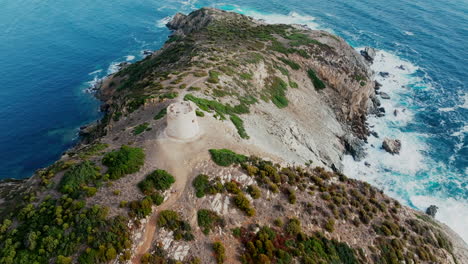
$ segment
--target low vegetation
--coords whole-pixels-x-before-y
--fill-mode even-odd
[[[79,164],[74,165],[68,170],[65,173],[59,184],[59,189],[61,193],[67,194],[74,198],[77,198],[84,195],[89,197],[94,195],[97,191],[96,187],[99,186],[98,180],[102,180],[101,179],[100,169],[92,163],[88,161],[86,161]]]
[[[197,213],[197,219],[198,225],[201,229],[204,234],[207,235],[217,226],[219,226],[223,227],[224,225],[224,219],[221,217],[215,212],[211,210],[204,209],[200,209]]]
[[[107,174],[110,179],[118,179],[128,174],[137,173],[144,164],[145,154],[141,148],[133,148],[124,145],[119,149],[106,154],[103,158],[102,161],[103,164],[108,167]]]
[[[216,262],[217,264],[221,264],[224,263],[225,259],[225,249],[224,245],[220,242],[217,242],[213,243],[213,249],[215,256]]]
[[[142,133],[151,129],[149,126],[149,123],[146,122],[137,126],[133,129],[133,133],[134,135],[138,135]]]
[[[159,213],[157,221],[157,225],[161,228],[165,228],[169,230],[173,231],[173,235],[175,240],[179,240],[184,239],[182,240],[190,241],[194,239],[191,228],[190,224],[188,222],[181,220],[179,215],[177,212],[170,210],[164,210]]]
[[[314,86],[316,90],[322,90],[326,88],[326,87],[322,80],[318,77],[313,69],[309,69],[307,72],[310,79],[311,79]]]
[[[239,164],[244,162],[248,159],[246,156],[239,154],[227,149],[210,149],[209,151],[211,155],[212,160],[218,165],[221,166],[229,166],[233,164]]]
[[[142,192],[148,195],[156,192],[157,191],[164,191],[170,188],[173,183],[175,183],[175,178],[170,174],[167,171],[158,169],[146,176],[144,180],[139,183],[138,186]]]

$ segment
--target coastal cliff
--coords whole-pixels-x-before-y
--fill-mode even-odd
[[[97,96],[103,101],[104,118],[83,132],[84,142],[70,150],[56,164],[38,171],[30,180],[1,188],[0,263],[297,263],[463,263],[467,260],[466,245],[445,227],[429,216],[406,207],[369,184],[348,178],[340,172],[342,157],[367,137],[366,116],[377,108],[373,77],[364,58],[342,39],[324,31],[313,31],[298,25],[272,25],[238,14],[204,7],[187,15],[177,14],[167,26],[174,31],[163,47],[139,62],[126,66],[103,81]],[[187,100],[195,108],[192,122],[197,124],[196,137],[174,138],[166,132],[168,107]],[[177,119],[177,113],[171,112],[171,118]]]

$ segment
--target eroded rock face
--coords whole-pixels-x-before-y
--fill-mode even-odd
[[[395,139],[385,138],[382,144],[382,148],[393,155],[395,154],[399,154],[401,149],[401,141],[397,139]]]
[[[366,47],[365,49],[360,52],[360,53],[368,62],[373,63],[374,59],[376,55],[376,53],[375,49],[370,47]]]
[[[344,141],[345,147],[347,152],[353,156],[354,160],[359,161],[366,157],[366,153],[364,149],[364,141],[357,138],[351,135],[347,135],[344,137]]]

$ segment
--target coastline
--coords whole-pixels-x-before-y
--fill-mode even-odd
[[[80,129],[80,140],[71,148],[64,153],[64,155],[75,150],[78,150],[83,147],[88,143],[103,136],[110,120],[110,116],[106,115],[109,113],[110,106],[107,104],[105,91],[103,89],[103,84],[114,76],[111,74],[102,79],[99,86],[96,90],[95,96],[102,102],[101,109],[104,114],[102,118]],[[468,260],[467,247],[466,243],[460,238],[459,234],[454,233],[452,229],[442,224],[445,233],[449,235],[454,242],[454,247],[462,253],[455,252],[455,254],[460,255],[460,260],[464,261]],[[423,212],[414,210],[409,207],[407,207],[408,210],[412,210],[414,214],[419,213],[425,214]],[[27,181],[33,179],[34,175],[33,176],[24,180]],[[370,124],[371,128],[376,128],[374,124]],[[371,142],[368,142],[368,146],[372,144]],[[0,180],[0,187],[3,182]],[[393,114],[396,116],[395,114],[390,112],[389,114]],[[364,182],[368,182],[367,180],[363,180]],[[381,177],[383,175],[377,175]],[[402,111],[403,113],[406,111]],[[367,165],[364,166],[368,167]]]

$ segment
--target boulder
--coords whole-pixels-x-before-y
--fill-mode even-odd
[[[382,148],[393,155],[395,154],[399,154],[399,153],[401,149],[401,141],[397,139],[384,138],[382,145]]]
[[[375,85],[374,84],[374,89],[377,91],[378,90],[382,87],[382,83],[381,85],[378,81],[374,81]]]
[[[386,100],[390,99],[390,97],[387,93],[383,92],[380,92],[380,96],[382,99],[386,99]]]
[[[365,142],[360,139],[356,137],[349,134],[343,138],[343,139],[346,150],[353,158],[356,162],[361,160],[367,155],[364,148]]]
[[[387,72],[379,72],[379,75],[384,78],[386,78],[390,76],[391,75]]]
[[[434,205],[430,205],[426,210],[426,214],[434,218],[436,214],[437,213],[438,207]]]
[[[376,50],[370,47],[366,47],[365,49],[360,51],[360,53],[368,62],[373,63],[374,59],[376,55]]]

